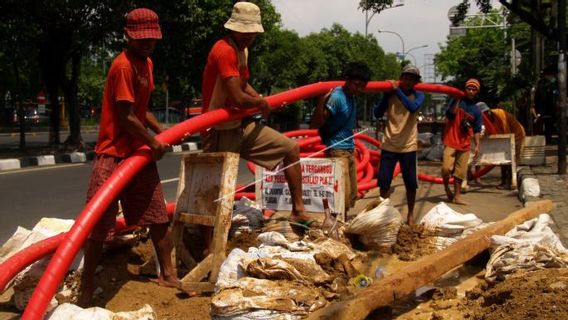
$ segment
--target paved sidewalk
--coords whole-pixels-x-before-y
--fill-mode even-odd
[[[535,175],[539,182],[542,198],[552,200],[556,206],[550,214],[555,222],[557,230],[553,230],[558,233],[564,245],[568,247],[568,175],[561,175],[557,174],[557,156],[549,156],[547,159],[547,166],[535,166],[531,167],[533,174]]]

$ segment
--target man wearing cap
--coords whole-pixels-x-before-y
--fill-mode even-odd
[[[125,35],[127,39],[127,48],[115,58],[109,70],[105,83],[99,132],[87,196],[87,203],[123,161],[144,145],[149,146],[153,160],[159,160],[170,146],[158,141],[148,132],[148,128],[157,133],[161,132],[160,126],[156,119],[148,110],[148,103],[154,87],[153,76],[153,64],[149,57],[155,48],[158,39],[162,38],[157,14],[149,9],[139,8],[128,13],[126,20]],[[155,161],[147,165],[134,177],[117,198],[109,207],[93,229],[84,247],[84,266],[81,283],[81,292],[77,303],[82,306],[91,306],[95,285],[94,281],[95,271],[102,253],[103,242],[111,238],[118,211],[118,200],[120,200],[126,222],[130,225],[150,226],[150,235],[158,256],[160,271],[157,283],[166,286],[178,286],[179,282],[171,258],[172,244],[163,193]]]
[[[327,94],[320,98],[314,112],[311,123],[311,128],[317,128],[323,144],[330,148],[326,151],[327,156],[346,159],[348,164],[348,174],[345,187],[345,206],[346,214],[350,207],[354,206],[358,191],[357,186],[357,174],[354,156],[354,141],[353,134],[357,117],[356,112],[357,108],[355,96],[363,92],[367,84],[371,77],[371,72],[368,67],[364,62],[350,62],[345,67],[343,74],[345,81],[345,85],[336,87]]]
[[[270,108],[267,102],[249,83],[248,48],[254,41],[258,33],[265,32],[261,23],[261,16],[259,7],[249,2],[238,2],[234,4],[231,16],[224,26],[229,31],[228,35],[216,42],[209,53],[203,75],[202,83],[204,111],[222,108],[232,109],[245,108],[259,108],[265,118],[269,115]],[[244,158],[268,169],[274,169],[281,161],[286,168],[284,171],[291,194],[292,202],[292,214],[289,220],[299,223],[305,223],[311,221],[305,212],[302,196],[301,173],[299,150],[297,143],[274,130],[251,118],[229,121],[213,127],[202,133],[204,152],[237,152]]]
[[[443,155],[442,174],[445,190],[448,200],[458,204],[468,204],[461,200],[462,186],[462,181],[467,179],[468,164],[470,155],[471,139],[473,136],[475,142],[474,153],[474,160],[478,157],[479,152],[480,134],[482,127],[481,113],[474,101],[480,89],[480,82],[476,79],[468,79],[465,85],[465,96],[461,99],[453,99],[451,100],[445,113],[446,117],[446,121],[443,140],[445,146]],[[452,173],[454,177],[454,193],[449,189],[449,180]]]
[[[381,198],[389,198],[390,190],[395,167],[398,161],[400,165],[406,191],[408,212],[407,219],[408,224],[414,224],[414,210],[417,186],[417,160],[416,156],[417,146],[417,110],[422,106],[425,96],[423,92],[414,89],[415,85],[420,82],[421,76],[418,68],[412,65],[408,65],[403,68],[399,81],[391,80],[392,90],[386,92],[380,102],[374,109],[374,116],[379,119],[386,115],[387,121],[384,127],[384,140],[382,146],[378,177],[378,182]]]
[[[490,109],[487,104],[478,104],[483,116],[483,120],[484,124],[487,128],[492,127],[494,132],[488,132],[491,134],[513,134],[515,141],[515,158],[518,164],[519,160],[524,149],[526,133],[524,128],[520,122],[510,113],[500,108],[496,108]],[[510,178],[511,176],[510,166],[501,166],[501,184],[496,188],[501,189],[510,188],[511,184]]]

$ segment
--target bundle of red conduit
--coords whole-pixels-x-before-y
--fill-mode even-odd
[[[23,314],[22,319],[42,319],[49,303],[63,279],[74,258],[81,248],[94,226],[115,198],[141,169],[152,160],[148,147],[142,147],[125,161],[111,176],[78,215],[72,228],[67,232],[41,241],[19,252],[0,264],[0,290],[4,288],[13,277],[27,266],[55,251]],[[216,109],[180,123],[156,136],[157,141],[172,144],[179,143],[186,135],[196,133],[223,122],[239,119],[257,113],[257,109],[234,110],[224,109]],[[358,163],[357,168],[360,193],[377,186],[373,179],[380,154],[378,150],[368,149],[362,141],[378,148],[378,141],[364,135],[357,135],[356,142]],[[278,108],[294,102],[324,94],[334,87],[343,85],[344,81],[330,81],[311,84],[273,95],[266,98],[271,108]],[[426,92],[446,94],[455,97],[463,97],[463,91],[444,85],[420,83],[415,88]],[[290,133],[305,136],[299,142],[305,146],[304,153],[318,152],[322,147],[313,131]],[[393,88],[389,81],[370,81],[366,87],[366,91],[384,91]],[[439,182],[438,178],[423,175],[418,178]],[[171,204],[168,208],[170,213],[175,210]]]

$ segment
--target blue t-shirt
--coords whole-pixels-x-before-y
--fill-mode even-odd
[[[478,107],[472,100],[462,99],[459,104],[458,107],[462,109],[467,113],[473,117],[472,127],[474,133],[480,133],[482,129],[482,119],[481,112]],[[446,109],[445,114],[449,119],[453,119],[454,115],[450,112],[450,108],[454,103],[455,99],[452,98],[448,104]]]
[[[355,97],[345,94],[343,87],[338,87],[333,90],[325,106],[331,115],[320,129],[323,144],[329,147],[333,145],[332,149],[346,149],[350,150],[354,149],[354,144],[353,133],[356,117],[356,106]]]

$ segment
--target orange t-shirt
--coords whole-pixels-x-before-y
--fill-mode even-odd
[[[116,108],[119,101],[129,102],[133,104],[133,111],[142,124],[146,124],[146,114],[151,93],[154,89],[153,74],[152,76],[153,65],[150,58],[143,60],[124,51],[114,59],[107,76],[105,83],[102,105],[102,109],[99,127],[99,134],[95,151],[98,154],[103,154],[121,158],[127,157],[137,149],[142,146],[144,142],[131,136],[119,123]]]
[[[471,140],[473,136],[473,130],[470,126],[465,134],[462,130],[461,124],[462,119],[468,119],[470,122],[473,121],[473,116],[466,112],[460,107],[456,107],[456,113],[455,117],[451,119],[446,116],[446,122],[444,130],[443,139],[444,146],[445,145],[460,151],[466,151],[470,150]]]
[[[203,112],[216,109],[235,106],[228,96],[228,90],[222,80],[232,77],[239,77],[241,80],[242,89],[245,90],[250,76],[247,61],[247,50],[238,50],[229,37],[227,36],[215,43],[209,53],[203,75],[202,82],[203,108]],[[240,120],[225,122],[224,124],[215,127],[221,129],[228,129],[240,126]]]
[[[518,122],[512,114],[505,111],[505,110],[498,108],[494,108],[496,109],[492,109],[492,112],[501,124],[503,128],[503,133],[513,133],[516,140],[524,138],[526,134],[524,129],[522,125]]]

